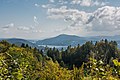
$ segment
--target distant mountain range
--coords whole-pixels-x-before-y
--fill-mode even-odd
[[[70,35],[62,34],[60,35],[55,37],[42,40],[39,40],[35,43],[38,45],[48,45],[61,46],[70,46],[68,45],[76,46],[76,45],[85,43],[87,41],[94,41],[92,42],[98,41],[103,39],[114,40],[118,42],[119,45],[120,41],[120,35],[112,36],[99,36],[85,37],[81,37],[74,35]]]
[[[117,41],[119,47],[120,49],[120,44],[119,46],[120,42],[120,35],[112,36],[99,36],[85,37],[81,37],[74,35],[70,35],[63,34],[59,35],[55,37],[49,38],[42,40],[28,40],[15,38],[7,39],[3,39],[6,40],[11,43],[14,44],[19,45],[17,46],[21,46],[22,43],[27,44],[32,47],[37,47],[39,49],[44,49],[44,47],[45,45],[58,46],[67,46],[72,45],[70,46],[75,46],[79,44],[81,45],[85,43],[87,41],[94,41],[92,42],[98,41],[104,39],[112,40]],[[4,40],[2,39],[0,39],[0,40]],[[44,46],[42,46],[43,44]]]
[[[83,43],[87,41],[86,40],[84,37],[80,37],[73,35],[69,35],[63,34],[55,37],[42,40],[39,40],[35,43],[38,45],[52,45],[59,46],[63,46],[74,45],[72,46],[79,44],[79,43]]]
[[[0,39],[1,40],[5,40],[12,44],[14,44],[18,46],[21,46],[23,44],[21,43],[27,44],[32,47],[34,48],[35,47],[39,49],[43,49],[44,47],[43,46],[39,46],[31,42],[31,41],[35,41],[33,40],[28,41],[30,40],[28,40],[16,38],[10,38],[8,39]]]

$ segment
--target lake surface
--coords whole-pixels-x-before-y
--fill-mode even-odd
[[[61,48],[65,49],[69,46],[61,46],[49,45],[37,45],[40,46],[52,48],[54,48],[54,47],[58,49],[62,49]]]
[[[66,49],[67,49],[68,46],[62,46],[50,45],[37,45],[40,46],[52,48],[54,48],[54,47],[58,49],[63,49],[61,48]],[[116,42],[118,43],[118,48],[120,48],[120,42]],[[83,45],[83,44],[84,43],[80,44]],[[93,43],[95,43],[94,41]],[[73,45],[72,47],[74,47]]]

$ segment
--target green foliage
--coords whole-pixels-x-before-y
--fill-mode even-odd
[[[0,80],[120,80],[120,54],[119,56],[120,52],[119,49],[117,47],[117,43],[114,41],[108,42],[107,40],[103,40],[99,42],[97,42],[94,44],[91,42],[87,42],[81,46],[79,45],[75,47],[67,46],[69,47],[65,50],[62,49],[60,52],[57,48],[49,49],[48,47],[46,54],[48,55],[43,55],[44,53],[41,49],[41,51],[36,48],[32,48],[28,45],[22,44],[21,47],[16,46],[8,43],[9,42],[3,41],[1,41],[0,44]]]

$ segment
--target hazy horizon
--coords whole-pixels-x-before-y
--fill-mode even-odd
[[[13,38],[32,39],[43,39],[57,36],[61,34],[73,35],[82,36],[80,37],[93,36],[108,36],[119,35],[120,33],[120,1],[118,0],[72,0],[0,0],[0,38]]]

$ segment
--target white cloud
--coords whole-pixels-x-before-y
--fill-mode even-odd
[[[42,5],[43,8],[48,8],[48,5]]]
[[[74,19],[72,20],[76,19],[77,16],[81,16],[81,17],[85,16],[85,12],[84,11],[80,11],[76,9],[69,9],[65,6],[61,6],[60,8],[54,8],[48,9],[48,12],[47,12],[49,16],[47,17],[57,19],[62,18],[60,19],[65,18],[65,19],[68,18],[70,19],[71,16],[71,19]]]
[[[48,1],[54,3],[56,1],[52,0],[50,0]]]
[[[27,27],[25,26],[18,26],[17,29],[18,30],[21,32],[34,33],[42,33],[43,31],[34,27],[34,26]]]
[[[33,17],[33,18],[35,25],[38,25],[39,24],[38,20],[36,16]]]
[[[82,6],[91,6],[92,5],[92,1],[90,0],[82,0],[80,4]]]
[[[28,31],[32,29],[29,27],[23,26],[21,26],[16,29],[26,31]]]
[[[106,5],[106,2],[102,2],[105,0],[72,0],[71,4],[79,4],[81,6],[87,6],[85,7],[94,6],[102,6]]]
[[[63,5],[63,4],[67,4],[68,2],[68,0],[58,0],[59,3]]]
[[[7,29],[13,27],[14,27],[14,23],[9,23],[11,24],[8,24],[1,28],[6,28]]]
[[[60,5],[67,4],[69,0],[49,0],[50,3],[55,3],[56,2],[58,4],[62,4]]]
[[[83,27],[87,30],[92,31],[111,31],[120,30],[120,7],[117,7],[105,6],[101,8],[98,8],[98,9],[91,13],[86,12],[84,11],[80,11],[76,9],[69,9],[65,6],[63,6],[59,8],[54,8],[48,9],[48,17],[52,19],[62,19],[66,21],[70,21],[72,22],[71,26],[74,27]]]
[[[45,4],[47,5],[42,5],[42,8],[51,8],[56,6],[52,4]]]
[[[48,9],[48,17],[54,19],[64,19],[66,21],[79,21],[86,22],[86,21],[88,17],[88,13],[84,12],[85,11],[80,11],[76,9],[69,9],[65,6],[61,6],[60,8],[54,8]]]
[[[92,24],[93,25],[91,29],[93,30],[104,31],[102,30],[107,31],[109,31],[120,30],[120,7],[114,7],[107,6],[97,9],[93,14],[92,12],[92,17],[93,17],[90,21],[90,19],[89,17],[90,22],[89,20],[89,24]]]
[[[44,31],[40,30],[32,30],[33,33],[42,33]]]
[[[33,4],[37,7],[40,7],[40,5],[38,4]]]

